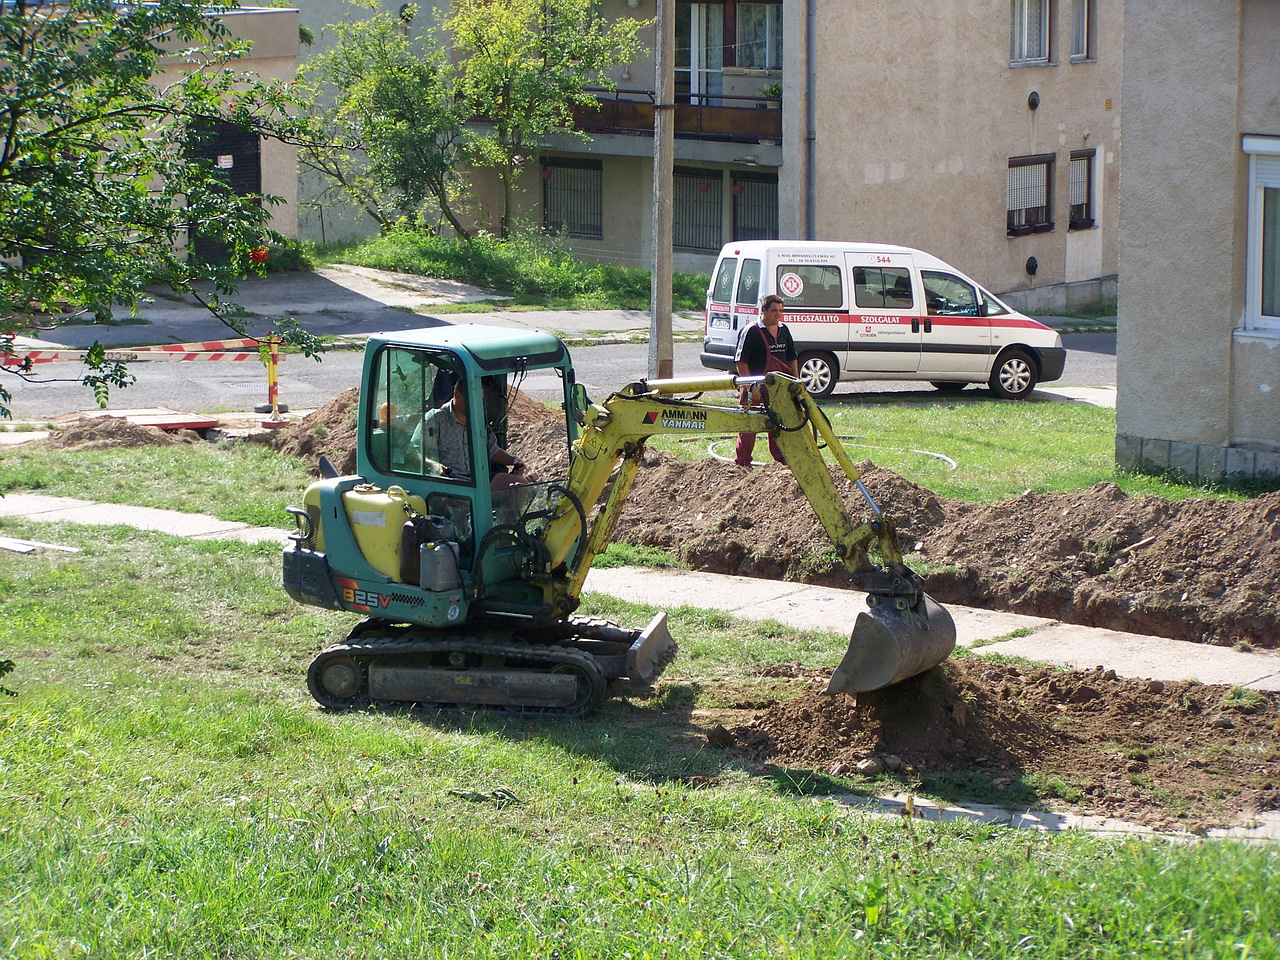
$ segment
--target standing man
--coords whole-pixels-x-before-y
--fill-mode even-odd
[[[735,355],[735,369],[738,374],[756,376],[769,372],[782,372],[798,378],[797,354],[791,334],[783,323],[784,305],[782,298],[776,294],[765,297],[761,304],[759,320],[743,329]],[[740,433],[736,444],[735,461],[740,466],[751,467],[756,434]],[[740,388],[740,401],[745,407],[750,402],[761,403],[768,399],[764,385]],[[785,463],[774,436],[769,434],[769,449],[775,461]]]

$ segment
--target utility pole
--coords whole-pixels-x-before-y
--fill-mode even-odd
[[[651,317],[648,360],[649,378],[670,378],[673,374],[672,307],[672,234],[673,212],[674,88],[675,20],[674,0],[656,0],[656,25],[654,130]]]

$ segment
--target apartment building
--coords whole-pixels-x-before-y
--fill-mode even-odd
[[[1183,0],[1173,18],[1161,0],[1126,0],[1123,93],[1126,99],[1125,165],[1120,197],[1120,319],[1117,346],[1117,464],[1128,469],[1169,470],[1208,480],[1231,477],[1280,477],[1280,4],[1258,0]]]
[[[675,268],[706,272],[725,241],[771,237],[892,242],[925,248],[977,276],[1025,310],[1048,311],[1115,295],[1123,12],[1121,0],[958,0],[890,4],[828,0],[731,0],[697,3],[676,2]],[[650,264],[654,89],[653,28],[642,37],[649,53],[613,73],[617,91],[600,93],[598,109],[577,112],[577,125],[591,140],[554,136],[522,175],[525,212],[564,234],[583,257],[630,265]],[[654,17],[654,0],[603,0],[606,17]],[[483,209],[499,208],[483,176],[477,180]]]

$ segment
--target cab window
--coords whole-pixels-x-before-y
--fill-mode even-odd
[[[748,259],[743,261],[742,267],[739,277],[736,298],[736,302],[739,307],[759,305],[760,260]]]
[[[782,263],[777,266],[775,291],[783,297],[786,308],[837,308],[843,305],[843,291],[840,267],[831,265],[788,264]]]
[[[728,303],[731,299],[733,284],[738,259],[726,257],[721,262],[716,274],[711,294],[711,301],[719,303]]]
[[[922,271],[921,275],[925,292],[926,307],[928,315],[947,316],[979,316],[977,293],[973,286],[960,278],[950,274],[933,271]]]
[[[380,472],[439,477],[448,471],[441,470],[441,452],[429,442],[436,439],[438,431],[427,429],[424,436],[424,423],[429,425],[450,402],[461,373],[448,358],[417,350],[388,346],[375,358],[369,403],[361,408],[370,420],[367,431],[367,451],[371,464]],[[456,472],[470,474],[470,451],[464,430],[460,438],[464,449],[449,449],[449,457],[468,467]],[[458,446],[458,437],[452,437],[454,447]]]
[[[853,271],[855,302],[858,307],[878,309],[912,309],[914,302],[910,273],[906,268],[855,267]]]

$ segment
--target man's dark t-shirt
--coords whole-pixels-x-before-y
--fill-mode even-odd
[[[772,336],[764,325],[757,322],[745,327],[739,340],[734,361],[747,364],[750,375],[763,375],[770,366],[768,362],[771,354],[775,362],[772,369],[790,371],[790,364],[797,356],[792,337],[785,324],[779,324],[777,337]]]

